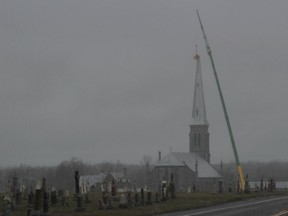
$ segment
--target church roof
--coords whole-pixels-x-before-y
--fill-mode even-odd
[[[196,172],[195,165],[197,162],[198,166],[198,177],[201,178],[221,178],[222,176],[217,172],[215,168],[200,156],[196,153],[187,153],[175,152],[171,152],[160,161],[156,163],[155,167],[184,167],[186,166],[194,172]]]
[[[92,185],[90,186],[97,184],[97,183],[101,183],[104,182],[105,179],[107,175],[101,172],[100,174],[96,175],[86,175],[80,176],[79,183],[81,186],[83,183],[87,184]]]
[[[206,116],[206,111],[204,97],[203,84],[202,79],[201,66],[200,61],[200,57],[197,53],[194,58],[195,60],[196,58],[196,70],[195,81],[194,92],[193,105],[192,116],[192,120],[191,124],[194,125],[208,125],[208,122]]]

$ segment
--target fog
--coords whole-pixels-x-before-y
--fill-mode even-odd
[[[216,1],[160,0],[104,0],[88,1],[68,0],[56,1],[33,0],[19,1],[0,1],[0,140],[1,144],[0,159],[1,166],[11,166],[20,164],[39,165],[55,165],[72,157],[77,157],[86,162],[97,163],[104,161],[120,161],[124,163],[139,163],[143,155],[149,155],[156,159],[159,150],[164,155],[171,151],[185,152],[189,150],[189,124],[191,120],[195,71],[196,63],[194,59],[196,43],[201,59],[204,90],[210,136],[211,162],[216,163],[234,160],[233,153],[211,65],[205,49],[205,45],[197,18],[196,8],[200,14],[212,51],[234,133],[239,155],[241,161],[258,161],[287,160],[288,118],[287,82],[288,30],[287,1],[265,1],[261,0],[243,1],[220,0]]]

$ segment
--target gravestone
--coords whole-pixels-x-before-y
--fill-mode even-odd
[[[57,203],[57,195],[56,191],[52,191],[51,194],[51,203],[52,205],[56,205]]]
[[[244,192],[246,193],[250,193],[250,187],[249,183],[248,174],[246,176],[245,183]]]
[[[152,194],[149,190],[149,192],[147,192],[147,200],[146,204],[148,205],[152,205]]]
[[[171,199],[175,199],[176,198],[175,191],[174,177],[173,174],[171,174],[170,179],[169,189],[170,193],[170,197]]]
[[[127,191],[127,197],[128,205],[131,206],[132,206],[133,202],[132,201],[132,194],[130,190],[128,193]]]
[[[28,207],[32,208],[35,201],[35,196],[33,192],[31,191],[29,195],[28,196]]]
[[[45,191],[43,195],[43,213],[48,213],[49,211],[49,194]]]
[[[35,197],[32,191],[30,193],[30,198],[29,196],[30,203],[33,199],[33,195],[34,197],[34,210],[32,213],[31,209],[28,209],[27,211],[27,215],[36,216],[50,216],[49,211],[49,194],[46,189],[46,179],[44,178],[43,177],[42,182],[41,189],[39,189],[39,184],[35,192]]]
[[[20,203],[20,196],[19,192],[20,193],[19,189],[18,182],[19,179],[17,175],[16,174],[13,176],[12,183],[12,189],[11,187],[13,196],[13,202],[15,205],[19,205]]]
[[[40,211],[42,207],[42,190],[40,189],[36,189],[35,194],[34,210],[36,211]]]
[[[2,216],[12,216],[12,202],[11,198],[7,196],[3,196],[2,203]]]
[[[128,204],[127,200],[126,195],[122,193],[120,196],[120,201],[119,208],[128,208]]]
[[[223,193],[223,182],[221,181],[219,181],[219,184],[218,193]]]
[[[64,195],[64,191],[62,190],[58,190],[58,197],[60,201]]]
[[[263,179],[261,179],[260,186],[260,192],[263,192],[264,188]]]
[[[157,193],[155,193],[155,202],[158,203],[159,203],[159,194]]]
[[[141,195],[140,193],[141,197],[140,204],[143,205],[144,205],[144,201],[145,203],[144,198],[144,190],[145,189],[141,188]]]
[[[85,194],[85,203],[91,203],[91,200],[90,200],[88,192],[86,193]]]
[[[74,210],[79,211],[85,211],[85,210],[82,206],[81,197],[79,185],[79,178],[80,180],[79,172],[77,171],[75,171],[74,180],[75,178],[75,190],[77,202],[77,208]]]
[[[139,204],[139,194],[136,192],[134,196],[135,196],[135,206],[138,206]]]
[[[48,213],[49,211],[49,195],[46,190],[46,178],[43,178],[42,181],[42,186],[43,202],[43,213]]]
[[[114,180],[113,179],[111,189],[111,193],[112,197],[116,196],[117,190],[117,188]]]
[[[161,194],[161,201],[166,201],[167,199],[167,182],[166,181],[162,181]]]
[[[18,189],[20,188],[17,188],[15,194],[15,203],[16,205],[20,205],[22,198],[22,194],[20,190]]]
[[[232,184],[230,183],[229,185],[228,192],[231,193],[233,192],[232,188]]]
[[[242,190],[240,186],[240,182],[238,180],[237,183],[237,193],[242,193]]]
[[[270,181],[268,183],[268,192],[273,192],[273,191],[275,188],[275,184],[273,180],[274,179],[270,179]]]

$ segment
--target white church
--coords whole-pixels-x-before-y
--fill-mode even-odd
[[[197,191],[213,191],[218,190],[219,184],[222,180],[222,176],[218,172],[210,163],[209,132],[208,130],[209,126],[206,116],[206,111],[204,97],[202,78],[201,69],[200,58],[197,53],[194,58],[196,61],[196,69],[194,93],[192,116],[190,127],[189,140],[189,152],[171,152],[163,158],[159,154],[159,160],[155,165],[153,172],[154,189],[159,186],[162,180],[169,182],[172,173],[176,191],[186,191],[189,189]]]

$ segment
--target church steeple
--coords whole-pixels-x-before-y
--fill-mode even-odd
[[[204,159],[209,162],[210,162],[209,138],[208,128],[209,126],[206,116],[206,112],[203,87],[201,69],[200,58],[196,50],[196,54],[194,58],[196,61],[196,73],[195,77],[194,96],[193,101],[192,120],[190,126],[189,140],[190,148],[190,153],[196,153]]]
[[[194,94],[193,105],[192,116],[192,120],[191,124],[195,125],[199,125],[199,124],[203,125],[208,125],[208,123],[206,117],[206,111],[204,97],[203,87],[201,70],[200,57],[196,51],[196,56],[195,54],[194,58],[196,61],[196,74],[195,79]]]

